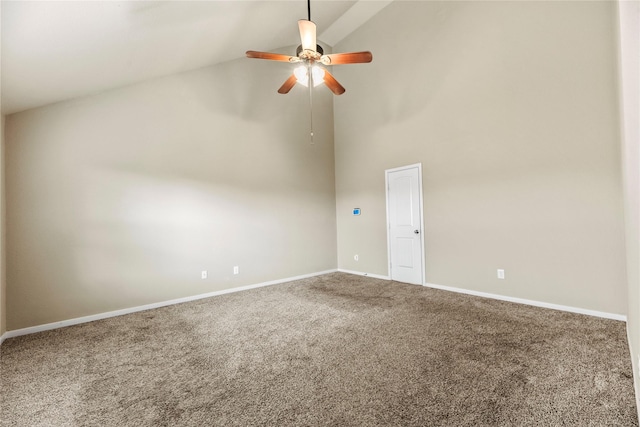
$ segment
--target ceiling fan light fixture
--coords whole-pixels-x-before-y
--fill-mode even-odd
[[[311,68],[312,76],[312,80],[314,84],[314,88],[315,87],[323,83],[324,79],[325,73],[324,69],[319,66],[315,65]]]
[[[294,74],[296,78],[298,83],[302,84],[304,86],[308,86],[308,76],[307,67],[304,65],[300,65],[294,69]]]
[[[294,74],[297,80],[297,82],[306,87],[310,86],[309,85],[309,67],[305,65],[300,65],[294,69]],[[321,67],[315,65],[311,67],[311,72],[313,84],[314,88],[324,82],[325,70]]]

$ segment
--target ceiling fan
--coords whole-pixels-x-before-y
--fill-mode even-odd
[[[334,77],[330,72],[321,66],[361,63],[368,63],[372,61],[372,53],[368,51],[330,54],[324,55],[323,48],[316,43],[316,24],[311,21],[310,0],[307,0],[308,12],[308,20],[299,20],[298,25],[302,44],[296,49],[296,56],[290,56],[276,53],[253,51],[246,51],[247,58],[263,59],[300,64],[278,90],[279,94],[287,94],[297,82],[310,89],[324,82],[327,87],[336,95],[342,95],[346,90]]]

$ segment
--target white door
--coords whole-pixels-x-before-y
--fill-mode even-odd
[[[387,195],[387,211],[390,276],[392,280],[415,284],[424,284],[423,258],[421,165],[417,164],[400,168],[391,169],[386,171]]]

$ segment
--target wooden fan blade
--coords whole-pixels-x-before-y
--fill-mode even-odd
[[[303,50],[307,50],[316,51],[316,26],[314,22],[307,20],[299,20],[298,22],[302,48]]]
[[[344,93],[345,92],[345,88],[339,83],[329,71],[325,70],[324,73],[324,82],[329,89],[336,95],[340,95]]]
[[[364,63],[368,63],[372,61],[372,53],[368,51],[361,51],[363,52],[340,53],[324,55],[321,60],[322,63],[326,65],[338,65],[343,64]]]
[[[292,62],[292,57],[294,61],[299,58],[297,58],[286,55],[267,52],[251,51],[247,51],[245,55],[249,58],[264,59],[285,62]]]
[[[293,87],[296,83],[297,81],[296,76],[292,74],[284,83],[284,84],[279,88],[278,93],[283,94],[287,94]]]

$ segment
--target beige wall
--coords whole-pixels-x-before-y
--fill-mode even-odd
[[[6,224],[5,220],[6,214],[5,191],[5,169],[4,165],[5,153],[5,144],[4,137],[5,119],[4,115],[0,115],[0,336],[6,332],[6,245]]]
[[[640,414],[640,357],[640,222],[640,58],[638,54],[640,50],[640,2],[621,1],[618,8],[620,40],[621,97],[624,183],[628,287],[628,320],[627,324],[630,348],[634,367],[639,413]]]
[[[4,134],[5,120],[4,115],[0,114],[0,338],[6,330],[6,268],[5,223],[5,188],[4,149],[5,145],[4,140]],[[2,15],[2,6],[0,1],[0,19]],[[2,56],[0,51],[0,69],[1,71]],[[0,84],[0,95],[2,94],[1,83]],[[1,33],[0,35],[0,47],[1,45]],[[2,80],[0,70],[0,81]]]
[[[220,65],[7,116],[6,123],[7,234],[8,251],[7,328],[11,330],[239,286],[328,270],[336,268],[336,247],[332,97],[328,91],[316,92],[315,145],[309,142],[308,93],[298,86],[287,97],[275,93],[289,73],[287,64],[242,59]],[[209,279],[201,280],[200,270],[208,270]],[[240,267],[240,275],[231,274],[235,265]]]
[[[615,85],[614,8],[611,3],[537,3],[395,2],[337,47],[336,51],[373,49],[374,63],[335,67],[334,72],[349,91],[335,100],[338,267],[384,275],[388,274],[384,203],[384,169],[420,161],[424,169],[427,282],[623,314],[627,312]],[[9,116],[7,120],[8,274],[8,330],[336,267],[331,96],[325,91],[316,91],[316,145],[308,145],[306,94],[298,89],[286,97],[273,95],[283,79],[281,64],[239,61]],[[495,268],[506,268],[507,280],[497,281]],[[363,216],[351,217],[351,207],[362,207]],[[232,265],[240,265],[241,275],[231,275]],[[209,270],[209,280],[198,278],[203,269]]]
[[[421,162],[423,166],[426,280],[430,283],[626,315],[627,300],[617,100],[615,2],[411,2],[395,1],[336,47],[334,51],[373,49],[374,57],[372,64],[336,67],[335,74],[347,89],[347,96],[334,100],[339,268],[382,275],[388,275],[384,177],[384,169]],[[506,269],[506,281],[495,278],[497,268]],[[362,207],[361,217],[351,216],[351,207]]]

